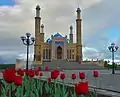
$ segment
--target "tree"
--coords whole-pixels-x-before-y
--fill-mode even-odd
[[[107,61],[104,61],[104,67],[110,68],[109,67],[109,65]]]

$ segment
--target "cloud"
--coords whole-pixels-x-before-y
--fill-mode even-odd
[[[50,36],[56,32],[60,32],[64,35],[67,34],[68,36],[69,32],[69,26],[73,24],[74,30],[74,36],[75,38],[75,25],[76,13],[76,9],[78,6],[81,7],[82,11],[83,25],[83,45],[87,48],[85,52],[84,51],[85,56],[94,58],[100,54],[103,58],[105,57],[110,58],[110,54],[108,53],[107,46],[108,46],[110,41],[108,33],[104,32],[104,30],[113,26],[120,26],[120,20],[119,22],[120,13],[118,10],[120,1],[118,0],[109,2],[109,0],[67,0],[63,1],[57,0],[32,0],[30,3],[29,0],[16,0],[16,5],[12,6],[0,6],[0,35],[0,43],[1,47],[0,50],[3,51],[7,51],[15,54],[17,54],[11,51],[26,53],[26,49],[23,45],[20,39],[20,36],[25,35],[26,32],[31,32],[33,37],[34,35],[34,23],[35,11],[35,7],[38,3],[41,7],[41,14],[42,22],[45,26],[45,39],[46,39]],[[33,48],[31,46],[31,53],[33,52]],[[115,41],[119,41],[120,39],[119,39]],[[74,38],[74,42],[76,39]]]
[[[83,50],[83,55],[85,59],[103,59],[104,57],[103,53],[102,53],[96,49],[94,48],[84,47]]]

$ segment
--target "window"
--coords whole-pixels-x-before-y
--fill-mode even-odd
[[[70,49],[70,60],[71,58],[72,53]]]
[[[68,55],[69,51],[68,49],[67,52],[67,59],[69,59],[69,53]]]
[[[43,59],[45,59],[45,48],[43,51]]]
[[[46,59],[48,59],[48,49],[46,49]]]
[[[51,59],[51,49],[49,49],[49,59]]]
[[[74,55],[72,55],[72,59],[74,59]]]

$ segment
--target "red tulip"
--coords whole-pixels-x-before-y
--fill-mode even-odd
[[[38,76],[39,75],[39,71],[37,70],[35,70],[35,75]]]
[[[72,79],[75,80],[76,78],[76,74],[74,72],[72,75]]]
[[[24,76],[24,71],[22,69],[18,69],[17,71],[18,75]]]
[[[60,76],[60,79],[63,80],[65,79],[65,74],[63,72]]]
[[[10,69],[6,69],[3,73],[3,77],[6,82],[10,83],[14,82],[14,81],[16,74],[15,76],[16,71],[13,69],[9,68]]]
[[[22,76],[16,76],[14,82],[15,85],[18,86],[22,84]]]
[[[56,79],[58,77],[59,73],[59,71],[57,70],[55,70],[51,72],[51,77],[52,79]]]
[[[80,80],[81,79],[85,79],[85,73],[84,72],[80,72],[79,75]]]
[[[54,72],[55,72],[59,75],[60,75],[60,71],[58,70],[54,70]]]
[[[34,70],[29,70],[25,73],[30,77],[34,77],[35,73]]]
[[[51,83],[51,78],[48,78],[48,83]]]
[[[24,70],[24,71],[28,77],[29,74],[29,70]]]
[[[99,72],[96,70],[93,71],[93,75],[96,79],[99,75]]]
[[[79,82],[79,83],[75,85],[75,90],[76,94],[88,94],[88,82]]]
[[[28,70],[24,69],[25,70],[23,70],[25,74]]]
[[[40,72],[40,76],[43,76],[43,74],[44,73]]]

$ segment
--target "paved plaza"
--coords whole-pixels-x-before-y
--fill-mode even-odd
[[[104,69],[104,67],[102,67],[97,64],[92,64],[94,63],[88,64],[80,64],[76,62],[69,62],[66,60],[52,60],[52,62],[43,62],[42,66],[49,66],[49,69],[54,69],[58,67],[56,66],[60,66],[60,68],[67,70],[81,70],[79,69],[83,70],[81,69],[85,70],[98,68],[96,69]]]
[[[117,70],[115,75],[113,75],[111,74],[111,70],[99,70],[100,75],[98,79],[95,79],[92,75],[92,70],[66,70],[62,71],[67,75],[67,78],[65,80],[66,83],[72,83],[73,81],[72,82],[71,75],[72,73],[76,73],[78,75],[76,80],[74,81],[76,82],[80,81],[79,76],[79,72],[85,72],[86,74],[86,80],[90,81],[89,82],[89,85],[92,86],[97,86],[97,88],[109,89],[115,91],[120,91],[120,71]],[[44,73],[45,76],[49,77],[50,75],[50,73]]]

